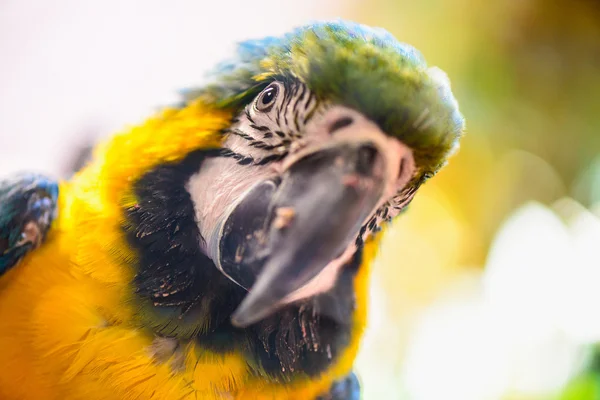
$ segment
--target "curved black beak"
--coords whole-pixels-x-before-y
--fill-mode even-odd
[[[306,154],[292,163],[282,176],[277,188],[270,186],[273,192],[267,211],[266,222],[252,254],[246,254],[245,259],[254,261],[261,270],[256,281],[231,319],[234,324],[241,327],[249,325],[269,315],[284,303],[286,298],[301,288],[317,275],[334,259],[339,256],[356,236],[365,220],[371,213],[381,198],[385,185],[385,160],[374,144],[368,141],[346,141]],[[247,273],[253,269],[241,262],[241,267]],[[268,188],[264,188],[263,193],[269,192]]]
[[[345,252],[356,238],[362,226],[371,215],[390,189],[391,181],[395,187],[398,176],[398,160],[402,155],[389,148],[390,139],[373,123],[354,111],[344,109],[330,114],[311,132],[325,134],[317,145],[309,146],[285,159],[279,176],[261,182],[248,191],[228,215],[219,232],[217,266],[224,274],[249,292],[232,316],[232,323],[239,327],[248,326],[270,315],[284,305],[294,301],[324,269]]]

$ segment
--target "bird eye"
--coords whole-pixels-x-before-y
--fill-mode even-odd
[[[279,89],[277,84],[272,83],[260,93],[255,104],[256,111],[264,112],[268,112],[272,108],[275,103],[278,93]]]

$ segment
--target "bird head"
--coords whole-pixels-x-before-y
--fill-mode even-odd
[[[328,290],[333,286],[340,272],[367,239],[406,207],[421,184],[436,173],[456,149],[463,130],[463,121],[446,76],[440,69],[428,67],[422,57],[414,48],[400,43],[386,31],[352,23],[338,21],[307,25],[281,37],[250,41],[240,44],[235,59],[218,67],[208,85],[184,93],[185,102],[199,101],[230,112],[233,117],[216,155],[207,159],[185,184],[193,203],[203,252],[223,275],[248,292],[231,318],[234,325],[245,327],[267,317],[283,306]]]

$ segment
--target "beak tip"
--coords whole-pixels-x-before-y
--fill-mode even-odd
[[[230,318],[231,322],[232,325],[237,328],[244,328],[248,327],[251,323],[248,319],[248,315],[244,310],[244,303],[246,302],[242,302],[237,308],[231,316]]]
[[[237,315],[239,313],[235,312],[231,317],[231,324],[236,328],[245,328],[249,325],[241,316]]]
[[[277,302],[270,298],[270,296],[262,296],[257,293],[253,296],[251,291],[234,312],[231,317],[231,323],[234,327],[241,328],[245,328],[257,322],[270,315],[276,307]]]

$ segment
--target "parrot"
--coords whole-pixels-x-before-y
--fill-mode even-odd
[[[361,396],[360,382],[353,367],[368,320],[369,276],[386,226],[404,211],[421,185],[436,174],[457,150],[465,123],[444,71],[427,65],[421,53],[384,30],[341,19],[308,23],[281,35],[238,42],[231,58],[215,66],[202,83],[180,92],[179,100],[96,145],[88,163],[68,179],[61,180],[28,171],[1,180],[0,184],[0,400],[131,400],[135,399],[356,400]]]

